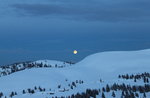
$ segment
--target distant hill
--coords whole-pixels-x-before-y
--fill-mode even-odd
[[[83,60],[75,64],[68,62],[64,62],[52,60],[41,60],[30,62],[23,62],[6,66],[0,67],[0,71],[1,75],[0,80],[0,98],[10,97],[19,98],[61,98],[91,98],[89,97],[98,98],[114,98],[112,97],[119,98],[141,98],[145,97],[150,98],[150,85],[149,81],[150,77],[150,49],[145,50],[135,51],[117,51],[97,53],[87,57]]]

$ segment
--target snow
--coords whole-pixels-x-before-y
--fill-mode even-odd
[[[0,91],[4,92],[4,94],[8,96],[12,91],[16,91],[19,95],[13,97],[16,98],[37,98],[53,96],[53,95],[49,95],[48,93],[53,92],[55,93],[54,96],[68,95],[75,94],[78,92],[82,92],[86,90],[88,88],[98,88],[103,86],[107,84],[107,83],[112,84],[115,82],[119,83],[123,83],[124,81],[123,80],[119,80],[118,77],[119,74],[124,74],[129,73],[130,74],[145,72],[149,72],[150,66],[150,49],[145,49],[147,50],[133,51],[117,51],[107,52],[97,53],[89,56],[84,59],[76,64],[73,65],[69,67],[59,68],[35,68],[27,69],[22,71],[16,72],[7,76],[0,77]],[[39,86],[47,89],[46,90],[46,91],[42,93],[38,91],[37,90],[35,94],[22,94],[22,89],[34,88],[35,86]],[[41,63],[54,66],[57,64],[59,66],[64,65],[68,66],[70,64],[59,61],[51,60],[39,60],[32,63]],[[73,89],[69,88],[68,84],[72,84],[70,83],[77,80],[82,80],[85,82],[82,84],[77,84],[77,87]],[[65,88],[70,90],[65,92],[60,92],[60,90]],[[125,81],[126,83],[130,84],[134,84],[133,80],[131,81]],[[101,84],[99,81],[101,78],[103,81]],[[62,85],[60,89],[59,90],[58,85]],[[107,95],[107,96],[111,96],[111,93]],[[141,82],[138,83],[141,84]]]
[[[71,64],[65,62],[53,60],[38,60],[32,63],[34,63],[41,64],[41,62],[44,66],[45,64],[49,66],[51,65],[53,67],[57,66],[55,65],[60,66],[70,66]]]

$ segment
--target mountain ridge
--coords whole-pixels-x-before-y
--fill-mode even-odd
[[[100,93],[96,94],[97,98],[99,98],[104,92],[106,97],[111,98],[111,94],[113,90],[106,93],[103,89],[107,85],[111,86],[115,86],[114,83],[118,84],[118,86],[123,84],[124,83],[125,87],[127,85],[134,86],[139,85],[143,87],[143,89],[146,89],[142,86],[144,85],[148,85],[145,87],[149,86],[149,82],[145,82],[146,80],[149,81],[150,77],[149,78],[150,60],[150,49],[145,49],[147,50],[133,51],[128,51],[108,52],[96,53],[96,54],[88,56],[80,62],[76,63],[71,66],[59,67],[61,68],[55,66],[55,62],[56,63],[66,64],[64,62],[47,60],[40,60],[36,61],[31,65],[27,67],[27,69],[15,72],[12,74],[7,75],[4,77],[0,77],[1,84],[0,85],[1,86],[0,91],[2,91],[5,96],[9,96],[11,92],[11,91],[16,92],[17,92],[17,95],[14,95],[14,98],[41,98],[45,97],[51,98],[56,96],[60,97],[61,96],[70,96],[74,94],[80,93],[82,96],[82,93],[90,89],[90,91],[94,92],[98,92]],[[116,97],[116,98],[120,98],[121,94],[120,91],[115,91]],[[147,96],[150,96],[150,92],[145,92]],[[53,63],[51,67],[47,64],[51,63]],[[137,93],[140,95],[138,96],[143,96],[142,93]],[[25,90],[25,94],[22,93],[22,90]],[[40,86],[40,89],[34,89],[34,87],[39,88]],[[48,66],[44,66],[46,63],[47,65]],[[81,98],[79,97],[74,97],[77,98]],[[31,89],[31,91],[29,90],[27,89]],[[98,91],[100,89],[101,92]],[[141,77],[139,78],[136,77]],[[132,79],[137,79],[135,80]],[[143,81],[144,78],[144,83]]]

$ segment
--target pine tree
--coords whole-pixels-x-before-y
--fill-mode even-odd
[[[119,75],[118,78],[121,78],[121,75]]]
[[[131,98],[135,98],[135,96],[133,92],[130,93]]]
[[[126,79],[129,79],[129,75],[127,73],[126,75]]]
[[[39,85],[39,88],[38,88],[41,93],[42,91],[42,89]]]
[[[55,68],[59,67],[57,66],[59,65],[55,64]]]
[[[31,93],[31,89],[29,87],[28,92],[29,93]]]
[[[22,92],[24,95],[26,93],[24,89]]]
[[[4,95],[2,94],[4,93],[0,92],[0,98]]]
[[[106,92],[110,92],[110,88],[108,84],[106,86]]]
[[[102,91],[105,92],[105,88],[103,86]]]
[[[35,93],[35,91],[33,90],[31,90],[31,94]]]
[[[73,88],[72,84],[70,88],[73,89]]]
[[[146,95],[144,91],[143,96],[143,98],[146,98]]]
[[[146,77],[145,78],[145,75],[143,79],[145,84],[147,81]]]
[[[115,92],[113,90],[112,95],[114,97],[116,97]]]
[[[148,77],[146,82],[149,83],[149,80]]]
[[[61,85],[58,85],[58,88],[61,88]]]
[[[134,94],[136,95],[134,96],[139,97],[139,94],[137,93]]]
[[[105,98],[105,95],[102,91],[102,98]]]
[[[76,86],[75,82],[72,82],[72,85],[76,87]]]
[[[136,82],[136,78],[134,78],[134,82]]]
[[[11,92],[10,97],[13,97],[15,95],[14,92]]]
[[[15,92],[14,95],[17,95],[17,92]]]
[[[37,87],[35,85],[34,89],[37,90]]]

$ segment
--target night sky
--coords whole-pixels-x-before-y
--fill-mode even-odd
[[[91,54],[99,52],[108,51],[120,51],[137,50],[150,48],[150,0],[0,0],[0,61],[0,65],[8,64],[22,61],[26,61],[44,59],[49,59],[67,61],[72,61],[77,62],[81,60],[85,57]],[[78,54],[74,55],[72,53],[74,49],[78,50]]]

